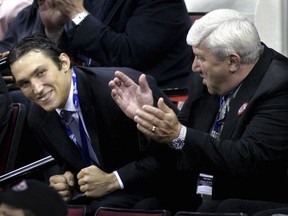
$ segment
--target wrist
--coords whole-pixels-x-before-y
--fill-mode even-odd
[[[186,127],[183,125],[180,126],[180,131],[179,136],[175,138],[172,142],[172,143],[169,144],[170,147],[177,150],[181,150],[184,147],[185,143],[185,139],[187,131],[187,127]]]
[[[112,176],[113,174],[115,178],[116,176],[116,181],[114,181],[114,187],[117,189],[124,189],[124,186],[122,181],[117,171],[113,171]]]

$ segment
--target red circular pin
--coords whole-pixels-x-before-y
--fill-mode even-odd
[[[238,116],[242,115],[242,114],[245,110],[248,104],[246,101],[239,109],[238,112]]]

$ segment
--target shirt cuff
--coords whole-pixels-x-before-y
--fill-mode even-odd
[[[124,189],[124,185],[117,171],[113,171],[113,172],[115,175],[117,179],[121,189]]]

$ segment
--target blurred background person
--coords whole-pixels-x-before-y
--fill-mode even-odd
[[[64,0],[60,1],[50,0],[35,0],[32,6],[20,12],[18,17],[11,25],[4,39],[0,43],[0,52],[9,51],[15,43],[24,37],[38,32],[44,33],[75,59],[76,62],[88,66],[102,66],[109,67],[113,66],[122,67],[130,67],[142,72],[153,76],[161,88],[187,87],[191,73],[192,57],[192,52],[185,40],[186,35],[191,25],[191,21],[188,14],[184,0],[158,0],[154,1],[138,0],[96,0]]]
[[[17,16],[18,12],[32,3],[32,0],[0,0],[0,40],[2,40],[8,28],[8,26],[13,18]]]

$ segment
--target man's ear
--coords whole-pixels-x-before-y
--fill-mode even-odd
[[[65,53],[61,53],[59,57],[61,62],[61,70],[66,71],[68,71],[70,68],[71,62],[69,56]]]
[[[240,56],[236,54],[230,54],[228,58],[229,58],[228,60],[230,71],[234,72],[238,70],[240,66],[241,60]]]

